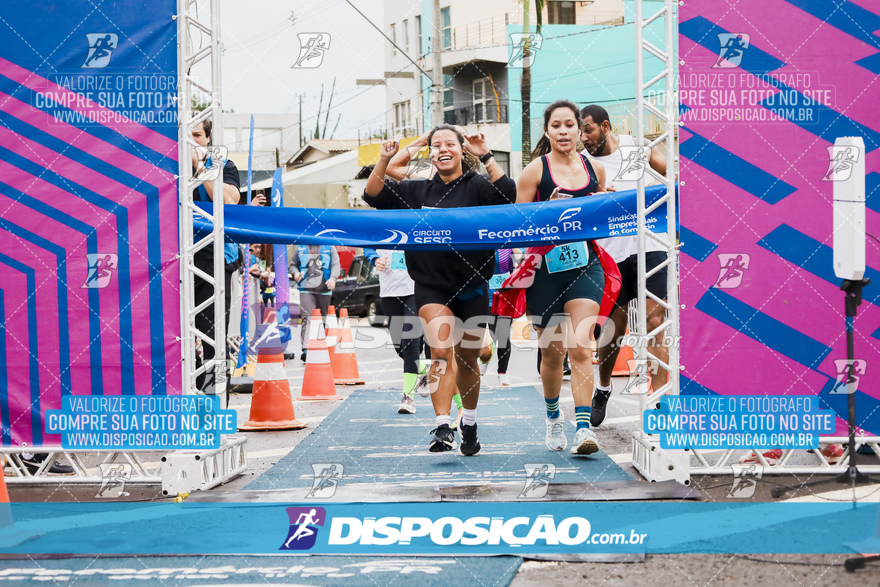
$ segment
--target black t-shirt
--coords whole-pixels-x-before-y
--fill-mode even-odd
[[[376,196],[363,195],[365,202],[374,208],[390,209],[455,208],[508,204],[516,201],[516,183],[505,175],[493,183],[486,177],[473,171],[468,171],[447,185],[437,173],[431,180],[405,180],[399,183],[386,180],[383,190]],[[458,294],[486,283],[493,276],[495,261],[494,250],[480,251],[455,251],[453,242],[448,251],[405,251],[405,257],[409,276],[417,283]]]
[[[238,192],[240,188],[240,181],[238,169],[233,161],[226,159],[223,170],[223,183],[226,185],[233,185]],[[203,248],[194,254],[194,260],[199,261],[202,268],[210,266],[212,275],[213,271],[213,246],[208,246]],[[199,201],[210,202],[213,200],[208,195],[206,190],[202,184],[201,184],[193,190],[193,201]],[[240,198],[238,204],[242,204]],[[195,173],[195,168],[192,172]]]
[[[239,171],[233,161],[226,159],[223,171],[223,183],[225,184],[234,186],[238,192],[240,189],[240,182]],[[212,200],[207,194],[202,184],[193,190],[193,197],[194,201],[204,201],[208,202]],[[193,173],[195,173],[195,169],[193,169]]]

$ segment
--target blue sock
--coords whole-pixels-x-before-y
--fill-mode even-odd
[[[560,416],[559,403],[559,396],[555,397],[557,398],[549,399],[545,398],[546,409],[548,418],[555,419]]]
[[[590,418],[592,409],[591,406],[576,406],[575,409],[576,425],[576,429],[586,428],[589,429],[590,425]]]

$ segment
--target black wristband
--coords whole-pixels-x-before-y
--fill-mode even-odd
[[[490,159],[494,157],[494,153],[490,150],[485,154],[478,159],[484,164],[486,164],[489,160]]]

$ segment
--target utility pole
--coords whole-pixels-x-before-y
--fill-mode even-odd
[[[521,123],[522,134],[521,138],[522,166],[523,170],[531,161],[531,98],[530,37],[530,0],[525,0],[523,7],[523,51],[522,60],[523,66],[521,74],[521,102],[522,106]]]
[[[433,0],[433,20],[432,51],[433,62],[432,75],[433,86],[432,97],[432,123],[435,127],[443,124],[444,115],[443,114],[443,77],[441,61],[442,35],[442,30],[440,0]]]

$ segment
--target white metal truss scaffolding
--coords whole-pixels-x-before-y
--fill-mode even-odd
[[[192,193],[199,182],[192,179],[191,149],[196,146],[192,138],[192,129],[207,119],[212,121],[212,137],[222,137],[219,21],[219,0],[201,0],[211,8],[207,19],[200,17],[196,0],[178,0],[177,28],[178,38],[179,175],[179,221],[181,297],[181,340],[183,355],[183,394],[198,394],[196,379],[203,373],[215,373],[213,393],[221,397],[221,406],[226,408],[226,337],[224,283],[223,198],[215,200],[210,213],[194,207]],[[105,453],[102,463],[131,465],[131,483],[169,483],[168,473],[163,474],[162,463],[144,464],[140,455],[150,450],[86,451],[65,450],[61,447],[41,446],[37,447],[1,447],[0,453],[12,475],[6,479],[7,483],[39,484],[102,483],[95,467],[89,468],[83,460]],[[246,469],[245,437],[227,437],[219,449],[184,453],[190,458],[197,454],[205,458],[199,471],[203,475],[195,485],[205,490],[240,474]],[[207,246],[214,246],[214,278],[193,266],[193,254]],[[196,328],[195,316],[213,302],[214,338]],[[213,297],[196,307],[194,295],[194,279],[196,275],[214,286]],[[215,348],[214,361],[196,368],[196,339]],[[194,243],[194,222],[197,215],[213,222],[213,232]],[[38,470],[31,474],[20,457],[24,453],[49,453]],[[210,58],[210,79],[196,79],[192,74],[192,68],[206,58]],[[197,89],[208,99],[208,107],[200,112],[193,111],[191,98]],[[48,472],[55,460],[74,468],[73,475],[56,475]],[[222,170],[214,181],[214,194],[223,194]],[[172,485],[181,485],[179,478]],[[200,39],[197,47],[194,38]]]
[[[226,406],[226,336],[224,282],[225,266],[223,246],[223,177],[222,170],[214,180],[213,191],[216,196],[210,213],[196,207],[193,202],[193,190],[200,182],[194,181],[191,165],[191,151],[196,145],[192,138],[192,129],[208,119],[212,122],[212,137],[214,145],[222,136],[221,101],[220,30],[219,0],[178,0],[178,94],[179,116],[179,201],[181,300],[181,339],[183,359],[183,394],[193,394],[199,391],[196,384],[197,378],[204,373],[209,386],[213,380],[213,389],[202,390],[221,396],[221,405]],[[213,247],[214,255],[213,277],[194,266],[193,255],[206,247]],[[213,303],[214,327],[213,338],[196,327],[196,316]],[[194,280],[197,276],[213,286],[213,296],[199,305],[195,303]],[[213,232],[194,242],[194,220],[197,216],[213,222]],[[214,348],[214,359],[196,367],[196,339],[203,347],[208,346]],[[210,59],[210,77],[200,79],[193,73],[194,67],[206,59]],[[198,92],[207,100],[207,107],[200,112],[193,110],[192,99]],[[199,15],[199,4],[207,4],[211,7],[208,15]]]
[[[11,474],[5,477],[6,484],[47,485],[94,484],[101,485],[107,480],[102,476],[101,465],[124,465],[129,467],[124,484],[161,484],[163,495],[175,495],[179,493],[213,488],[240,475],[247,469],[246,454],[247,436],[224,436],[220,448],[191,451],[173,451],[161,457],[155,462],[145,462],[142,456],[157,453],[150,449],[141,450],[99,451],[103,458],[98,465],[86,465],[87,460],[94,462],[95,450],[66,450],[60,447],[38,447],[39,452],[47,455],[37,470],[31,472],[23,461],[22,454],[36,451],[35,447],[0,447],[0,454],[4,459]],[[72,468],[74,473],[68,475],[50,474],[49,469],[57,461]]]
[[[675,74],[675,44],[677,32],[676,1],[666,0],[659,11],[644,18],[642,0],[635,0],[636,145],[645,144],[645,121],[646,109],[662,123],[663,132],[650,143],[650,147],[664,148],[667,163],[666,174],[662,176],[645,164],[645,174],[637,181],[638,281],[636,345],[633,349],[641,414],[655,406],[662,396],[679,394],[680,355],[677,342],[679,338],[679,284],[675,184],[676,179],[675,144],[678,109]],[[633,437],[633,466],[649,481],[675,480],[689,485],[688,456],[683,450],[664,450],[659,446],[659,437],[645,434],[640,428]],[[668,252],[666,262],[650,270],[646,271],[645,254],[649,239],[661,244]],[[667,267],[667,300],[663,300],[646,291],[646,280]],[[667,186],[666,196],[649,206],[645,205],[645,179],[650,176]],[[665,203],[668,229],[661,235],[646,229],[646,218]],[[649,361],[669,373],[669,381],[648,397]],[[666,309],[663,321],[648,333],[646,302],[648,296]],[[662,49],[645,39],[644,33],[649,25],[659,19],[664,19],[664,43]],[[647,341],[654,336],[673,342],[667,346],[669,354],[668,361],[662,361],[648,351]],[[645,91],[661,82],[665,82],[663,111],[646,99]],[[646,82],[644,78],[645,52],[662,63],[662,71]]]
[[[66,450],[60,447],[2,447],[0,453],[6,462],[7,469],[11,472],[5,478],[6,484],[69,484],[78,483],[101,484],[103,480],[99,465],[88,466],[85,461],[94,457],[97,451],[84,451]],[[161,463],[145,463],[142,459],[142,452],[126,450],[114,451],[110,450],[103,453],[104,457],[99,464],[121,464],[130,466],[130,477],[126,483],[160,483],[162,479],[159,472]],[[22,453],[32,453],[37,450],[47,456],[36,471],[31,472],[22,460]],[[60,464],[70,466],[73,470],[72,475],[57,475],[49,473],[49,469],[56,461]]]

